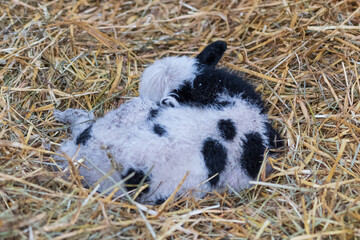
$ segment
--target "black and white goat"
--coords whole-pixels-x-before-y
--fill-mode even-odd
[[[214,189],[221,192],[229,186],[234,189],[239,190],[250,186],[249,182],[257,177],[264,158],[265,150],[279,147],[279,135],[271,126],[261,99],[252,86],[237,75],[215,67],[226,50],[226,42],[217,41],[209,45],[195,58],[185,57],[169,57],[156,61],[145,70],[140,81],[140,95],[95,121],[92,113],[83,110],[69,109],[63,112],[54,111],[56,119],[62,122],[70,124],[73,138],[64,142],[59,151],[77,160],[84,159],[83,166],[79,166],[79,171],[88,185],[101,184],[97,191],[105,191],[131,174],[133,176],[126,180],[123,185],[128,190],[136,189],[138,184],[143,183],[148,184],[139,197],[139,201],[152,204],[161,202],[173,193],[187,172],[189,173],[177,194],[182,194],[192,189],[198,190],[196,196],[201,197]],[[65,168],[68,164],[68,160],[58,157],[59,166]]]

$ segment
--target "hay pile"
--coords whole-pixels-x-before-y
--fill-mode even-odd
[[[336,0],[300,1],[292,0],[172,1],[124,1],[120,0],[98,1],[68,1],[2,0],[0,6],[0,238],[33,239],[108,239],[112,238],[137,239],[173,239],[177,238],[224,239],[275,239],[288,238],[295,239],[332,238],[351,239],[360,235],[360,2],[356,0]],[[48,170],[53,162],[51,155],[67,135],[65,126],[53,120],[52,109],[81,108],[92,109],[98,117],[119,106],[129,97],[136,96],[139,77],[146,65],[163,56],[183,54],[193,56],[207,44],[216,40],[226,40],[229,46],[220,65],[244,72],[263,94],[275,126],[286,140],[286,148],[277,159],[269,159],[276,171],[265,181],[258,181],[252,189],[228,194],[215,193],[202,200],[196,200],[190,197],[171,201],[159,206],[135,205],[125,199],[114,201],[83,188],[73,179],[63,179],[60,174]]]

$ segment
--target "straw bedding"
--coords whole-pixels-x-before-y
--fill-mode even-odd
[[[244,239],[353,239],[360,236],[360,62],[360,3],[356,0],[328,1],[262,0],[224,1],[123,1],[119,0],[99,1],[37,1],[5,0],[0,3],[0,238],[27,239],[106,239],[114,238],[135,239]],[[93,111],[98,117],[117,107],[130,98],[138,95],[138,80],[145,67],[156,59],[167,56],[181,55],[194,56],[208,44],[218,39],[228,42],[228,49],[219,65],[239,72],[252,82],[262,94],[274,126],[286,141],[277,158],[268,159],[275,171],[267,178],[261,174],[250,190],[220,194],[215,192],[200,200],[194,199],[190,194],[179,199],[171,198],[159,206],[141,205],[132,200],[133,194],[116,200],[83,187],[74,165],[68,179],[60,172],[53,172],[54,161],[52,156],[59,146],[60,142],[68,137],[67,126],[54,121],[53,109],[82,108]]]

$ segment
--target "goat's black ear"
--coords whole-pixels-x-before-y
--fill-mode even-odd
[[[227,46],[226,42],[222,41],[216,41],[207,46],[196,58],[197,58],[199,63],[202,64],[207,65],[211,67],[215,67],[215,66],[219,61],[223,55],[226,50]]]

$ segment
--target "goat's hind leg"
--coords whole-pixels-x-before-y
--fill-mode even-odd
[[[62,112],[58,110],[54,110],[54,115],[56,120],[63,123],[70,124],[70,128],[73,135],[74,136],[76,136],[83,132],[85,129],[92,125],[94,121],[94,117],[93,113],[88,111],[78,109],[74,109],[70,108]]]
[[[76,141],[79,137],[88,127],[92,125],[94,121],[94,117],[92,112],[87,111],[78,109],[71,109],[71,108],[64,111],[54,110],[54,116],[57,121],[70,125],[71,133],[72,131],[73,138],[65,141],[62,143],[60,148],[57,152],[61,154],[65,154],[68,156],[66,157],[55,155],[54,158],[56,162],[58,166],[63,170],[68,166],[68,160],[74,157],[79,148]]]

